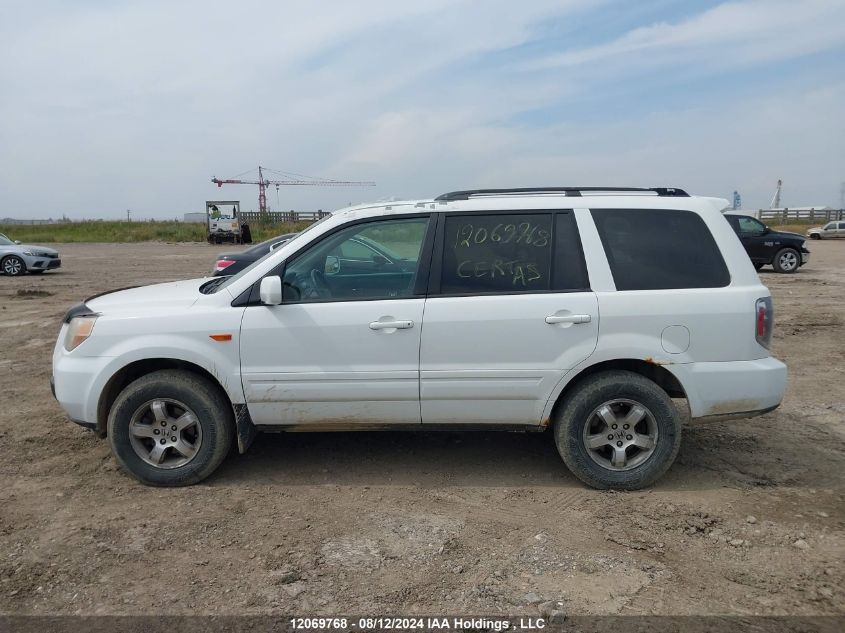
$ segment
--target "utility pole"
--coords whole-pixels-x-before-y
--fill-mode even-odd
[[[127,222],[131,222],[130,215],[131,217],[131,210],[129,209],[128,208],[126,212],[127,214]]]

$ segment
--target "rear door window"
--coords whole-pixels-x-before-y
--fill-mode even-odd
[[[571,211],[559,212],[446,214],[443,236],[443,252],[439,282],[441,294],[494,294],[584,290],[588,287],[583,255],[575,221]]]
[[[705,223],[696,213],[682,210],[608,209],[592,209],[591,213],[599,233],[618,290],[639,290],[724,287],[730,283],[730,274],[716,243]]]

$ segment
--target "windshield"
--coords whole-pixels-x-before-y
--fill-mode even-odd
[[[217,281],[215,280],[201,287],[206,294],[216,292],[230,285],[237,280],[241,279],[245,275],[250,273],[255,267],[259,265],[266,259],[276,252],[272,250],[233,276],[219,278],[223,281],[219,283],[213,283]],[[299,240],[304,235],[311,231],[311,230],[331,217],[331,215],[328,215],[307,227],[293,237],[290,241],[285,243],[285,247],[291,242]]]
[[[12,245],[15,243],[3,234],[0,234],[0,245]]]

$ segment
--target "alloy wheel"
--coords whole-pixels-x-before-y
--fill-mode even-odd
[[[650,410],[641,403],[627,399],[615,399],[603,403],[590,414],[584,427],[582,436],[584,445],[591,459],[602,467],[615,471],[625,471],[639,466],[653,455],[658,439],[658,428],[654,417]]]
[[[22,269],[22,265],[19,259],[14,257],[10,257],[3,262],[3,268],[4,272],[8,275],[14,276],[20,274]]]
[[[779,257],[779,263],[782,270],[788,271],[792,271],[797,267],[798,263],[798,258],[796,254],[792,251],[788,251],[783,253]]]
[[[202,428],[197,417],[185,404],[173,399],[159,398],[147,402],[137,409],[130,420],[129,427],[130,442],[136,454],[145,462],[157,468],[170,469],[182,467],[194,459],[202,443]]]

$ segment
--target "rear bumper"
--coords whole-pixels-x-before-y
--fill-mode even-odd
[[[692,419],[726,419],[751,417],[769,412],[781,404],[786,388],[787,367],[776,359],[770,357],[751,361],[709,362],[683,364],[666,366],[677,377],[686,390]]]
[[[750,418],[766,414],[776,409],[780,405],[776,405],[765,409],[724,414],[710,415],[694,418],[695,423],[702,422],[729,421],[729,420],[744,419]]]

